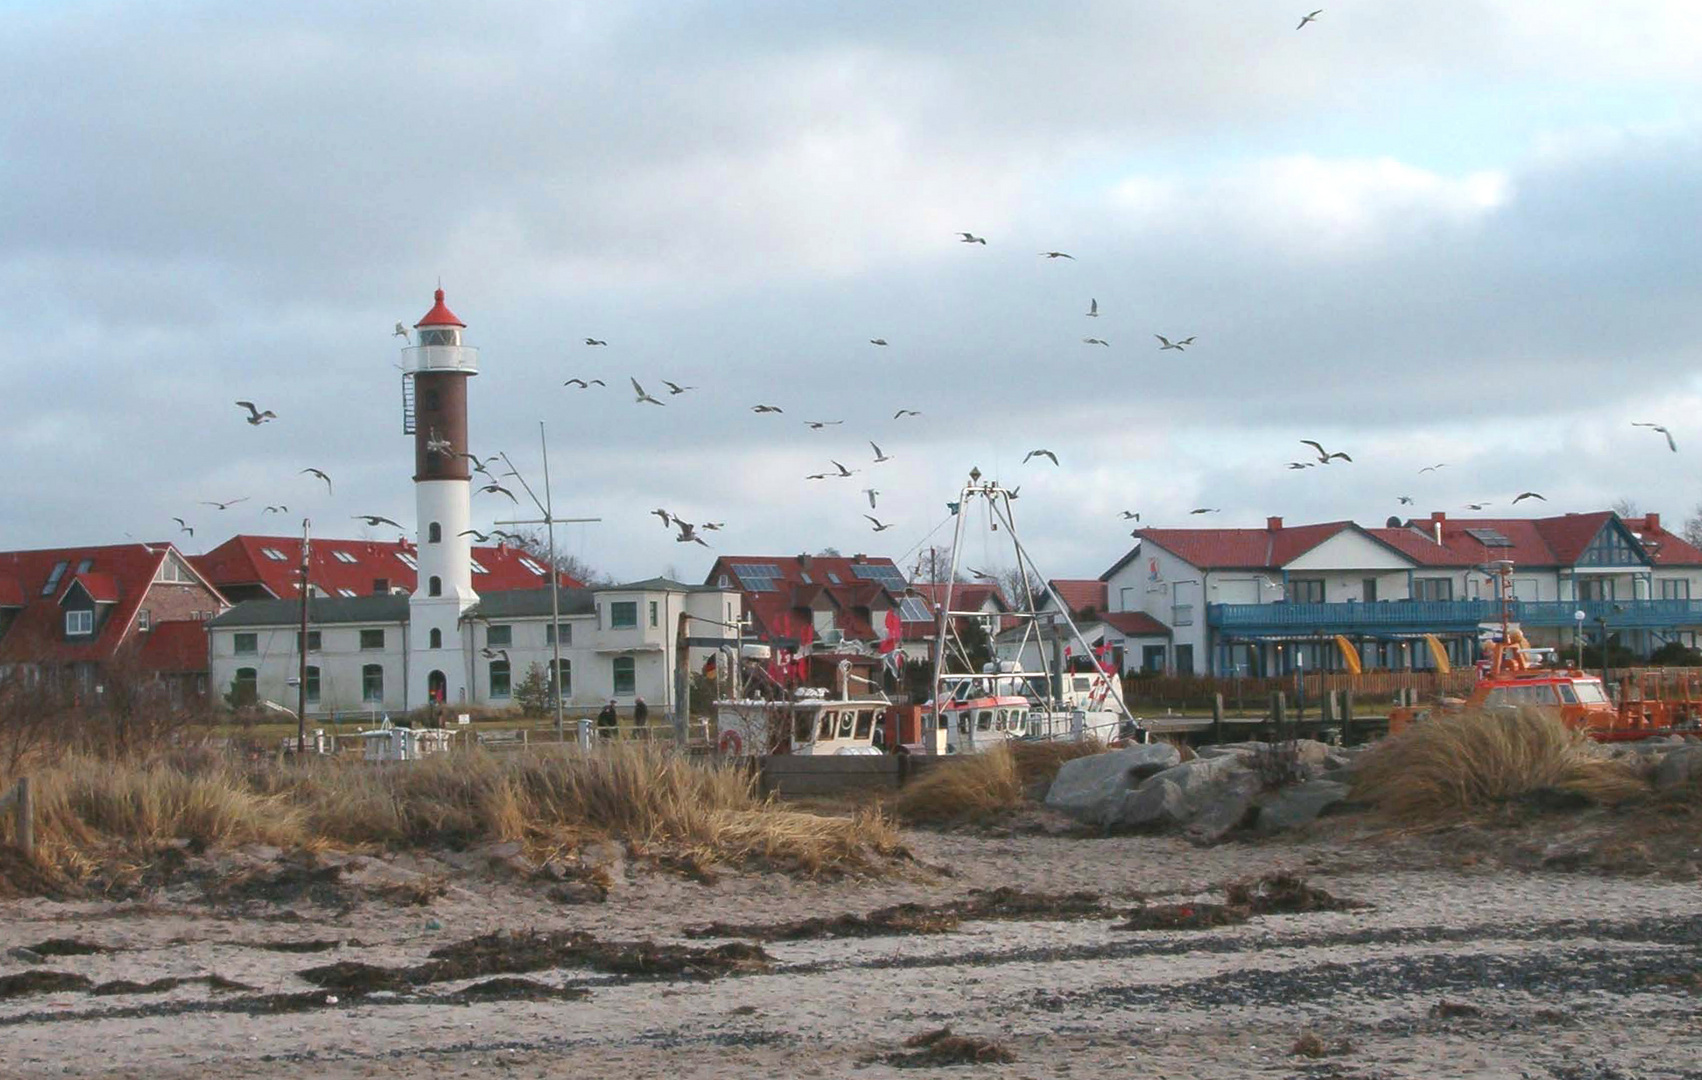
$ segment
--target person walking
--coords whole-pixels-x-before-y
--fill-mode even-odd
[[[616,709],[616,703],[612,698],[597,715],[597,723],[600,737],[607,739],[612,739],[618,736],[618,715]]]
[[[644,730],[648,720],[648,706],[642,697],[637,697],[634,705],[633,716],[635,727],[638,732],[637,737],[643,738],[647,735]]]

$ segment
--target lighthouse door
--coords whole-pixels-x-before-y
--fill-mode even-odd
[[[445,674],[439,670],[434,670],[428,674],[428,696],[430,701],[434,703],[443,703],[446,698],[447,682]]]

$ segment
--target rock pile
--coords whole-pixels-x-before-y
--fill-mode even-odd
[[[1045,797],[1047,806],[1108,831],[1180,828],[1195,842],[1212,844],[1243,827],[1267,834],[1304,825],[1347,797],[1351,764],[1355,752],[1308,739],[1275,744],[1252,742],[1202,748],[1193,760],[1183,761],[1176,747],[1163,743],[1138,745],[1065,762]]]

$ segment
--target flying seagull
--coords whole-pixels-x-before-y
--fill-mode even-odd
[[[333,494],[332,482],[330,477],[320,469],[310,467],[300,470],[300,474],[310,474],[324,481],[327,485],[328,494]]]
[[[863,489],[863,491],[868,497],[871,509],[876,508],[876,503],[877,497],[880,493],[876,488]]]
[[[1122,510],[1121,517],[1125,520],[1134,520],[1138,522],[1141,520],[1141,513],[1127,510]]]
[[[813,430],[819,430],[827,426],[843,424],[843,420],[836,420],[834,421],[803,421]]]
[[[810,474],[805,477],[806,480],[821,480],[826,479],[828,474],[824,473],[820,473],[816,474]]]
[[[1487,502],[1467,503],[1464,508],[1473,511],[1481,511],[1491,504]]]
[[[1321,444],[1313,440],[1299,440],[1304,444],[1312,447],[1317,451],[1319,464],[1327,465],[1334,459],[1340,459],[1352,464],[1352,458],[1344,452],[1327,452]]]
[[[1401,505],[1409,505],[1413,504],[1413,500],[1412,496],[1403,495],[1398,496],[1398,500]]]
[[[1048,251],[1040,253],[1043,257],[1050,259],[1055,259],[1062,258],[1074,261],[1074,256],[1068,254],[1060,251]]]
[[[400,524],[386,517],[378,515],[372,515],[358,514],[351,517],[354,519],[362,520],[370,527],[376,527],[380,525],[389,525],[399,529],[403,528]]]
[[[884,524],[871,515],[864,515],[867,519],[871,521],[873,525],[872,531],[877,532],[881,532],[893,527],[893,524]]]
[[[397,322],[393,332],[393,336],[399,336],[403,337],[405,341],[410,340],[409,332],[406,326],[401,322]]]
[[[1161,351],[1173,349],[1183,351],[1194,342],[1194,337],[1191,336],[1173,343],[1162,335],[1154,334],[1155,338],[1161,342]]]
[[[575,386],[580,389],[588,389],[591,383],[582,378],[575,377],[565,381],[562,386]],[[598,385],[607,385],[601,380],[591,380]]]
[[[1448,467],[1448,463],[1440,463],[1433,465],[1424,467],[1419,470],[1420,474],[1441,469],[1441,468]]]
[[[279,505],[275,506],[267,505],[262,512],[263,514],[269,512],[287,513],[288,509],[287,505]]]
[[[242,497],[224,502],[208,501],[202,501],[202,504],[212,506],[221,511],[228,509],[229,507],[248,500],[249,497]]]
[[[672,517],[669,512],[662,508],[658,508],[650,511],[650,514],[658,516],[665,528],[671,527]]]
[[[718,531],[724,528],[725,522],[706,522],[698,527],[704,531]]]
[[[671,396],[682,394],[697,389],[695,386],[681,386],[663,378],[662,384],[667,387]]]
[[[876,338],[872,339],[869,339],[869,343],[878,346],[884,347],[888,345],[887,339],[882,338]]]
[[[488,543],[490,538],[489,535],[473,529],[467,529],[456,533],[459,537],[472,536],[479,543]]]
[[[1088,317],[1099,317],[1099,312],[1096,298],[1090,298],[1090,308],[1086,315]]]
[[[976,236],[968,232],[960,232],[959,234],[961,243],[986,245],[987,242],[985,238]]]
[[[590,337],[586,337],[583,342],[588,346],[607,346],[608,343],[604,340],[597,339]]]
[[[783,413],[784,410],[780,407],[769,405],[764,405],[760,404],[752,407],[751,411],[761,414],[764,413]]]
[[[486,646],[481,649],[481,654],[484,658],[492,660],[499,658],[506,662],[509,658],[507,650],[503,649],[496,649]]]
[[[1083,337],[1082,342],[1086,344],[1109,347],[1108,341],[1095,337]]]
[[[1650,428],[1650,429],[1665,436],[1669,448],[1673,453],[1677,451],[1676,444],[1669,430],[1665,427],[1659,424],[1644,422],[1633,422],[1633,426]]]
[[[426,447],[429,453],[443,455],[453,453],[453,444],[450,440],[440,437],[433,427],[428,436]]]
[[[459,456],[472,462],[473,467],[473,471],[485,474],[487,476],[491,475],[485,462],[494,460],[494,458],[489,458],[482,460],[475,455],[469,452],[463,452]]]
[[[874,463],[883,463],[892,459],[889,456],[885,455],[878,445],[871,441],[868,443],[873,449],[875,454]]]
[[[1051,460],[1056,467],[1059,463],[1057,457],[1054,452],[1046,449],[1036,449],[1028,452],[1023,459],[1024,463],[1033,458],[1038,456],[1042,456]]]
[[[1221,512],[1221,508],[1196,508],[1189,511],[1190,515],[1198,515]]]
[[[974,568],[966,568],[969,574],[973,577],[984,580],[992,581],[996,580],[996,576],[990,573]]]
[[[185,523],[184,519],[177,517],[171,518],[180,526],[180,530],[193,537],[194,533],[194,529]]]
[[[894,415],[893,419],[898,419],[907,416],[918,416],[922,415],[919,411],[900,408]]]
[[[680,535],[676,536],[676,543],[695,542],[708,548],[706,541],[696,534],[694,525],[675,516],[674,525],[680,529]]]
[[[663,407],[664,403],[648,394],[637,381],[635,378],[628,377],[636,396],[635,403],[650,403]]]
[[[509,490],[499,484],[492,482],[478,489],[482,493],[502,494],[508,497],[517,504],[518,500]]]
[[[1290,470],[1302,470],[1314,467],[1319,463],[1315,462],[1289,462],[1286,467]]]
[[[1513,503],[1516,504],[1525,499],[1533,498],[1542,501],[1547,501],[1544,495],[1532,491],[1527,491],[1520,494],[1513,499]]]
[[[1322,13],[1323,9],[1316,9],[1309,14],[1305,15],[1297,26],[1297,30],[1302,29],[1309,23],[1316,21],[1318,15]]]
[[[848,477],[860,471],[848,469],[842,464],[834,460],[830,459],[830,463],[838,470],[837,478],[843,478]]]
[[[249,413],[247,421],[250,425],[257,426],[277,417],[272,410],[259,411],[251,401],[238,401],[234,403],[239,407],[247,409]]]

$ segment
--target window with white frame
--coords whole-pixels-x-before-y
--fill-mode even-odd
[[[151,629],[151,611],[145,607],[139,610],[137,618],[137,626],[139,631],[147,631]]]
[[[471,571],[476,574],[488,574],[488,570],[483,566],[474,558],[469,558]]]
[[[287,562],[287,556],[277,548],[268,546],[261,549],[263,555],[270,560],[278,562]]]
[[[358,563],[358,558],[351,553],[343,550],[336,550],[332,552],[334,558],[338,561],[348,564],[353,565]]]
[[[417,570],[417,562],[414,555],[406,551],[396,551],[396,557],[411,569]]]
[[[93,633],[93,626],[94,612],[90,610],[74,610],[66,612],[65,626],[67,635],[88,635]]]
[[[235,655],[254,655],[258,653],[257,634],[252,632],[244,632],[233,634],[233,650]]]
[[[547,571],[538,563],[529,557],[522,555],[518,560],[522,566],[537,576],[542,577],[547,576]]]
[[[1687,600],[1691,598],[1691,581],[1687,578],[1669,578],[1660,580],[1660,598],[1666,600]]]

